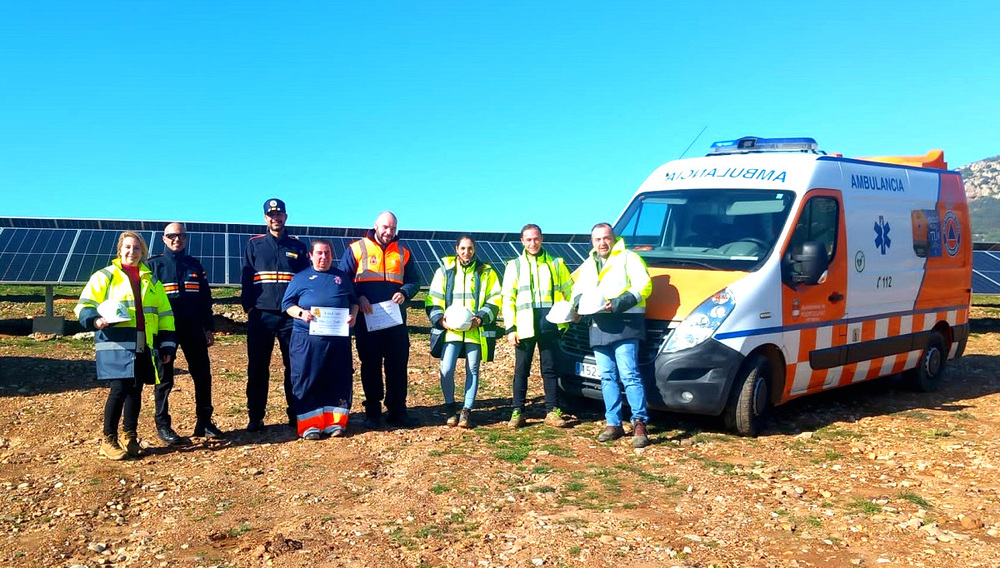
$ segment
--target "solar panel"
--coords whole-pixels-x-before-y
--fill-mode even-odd
[[[485,254],[478,252],[486,261],[491,263],[498,271],[502,273],[506,262],[520,254],[522,251],[521,243],[517,242],[516,244],[507,242],[480,242],[478,251],[486,250]]]
[[[428,287],[430,284],[436,271],[442,266],[438,263],[418,263],[416,265],[418,269],[418,273],[420,276],[420,287]]]
[[[484,261],[489,263],[502,272],[503,264],[503,260],[496,252],[493,243],[483,241],[477,243],[477,256]]]
[[[33,284],[84,284],[95,271],[108,265],[114,257],[119,233],[124,230],[135,230],[146,239],[152,254],[160,254],[164,248],[161,237],[166,222],[148,221],[113,221],[31,218],[0,218],[0,283]],[[205,267],[212,285],[239,286],[243,251],[249,238],[263,232],[264,226],[215,223],[188,223],[188,253],[198,258]],[[400,241],[411,249],[422,286],[428,286],[441,257],[454,255],[454,240],[463,233],[440,231],[400,231]],[[523,251],[518,233],[472,233],[477,245],[477,255],[502,274],[506,262]],[[1000,252],[975,250],[973,256],[973,292],[979,294],[1000,294]],[[332,241],[336,263],[345,254],[350,243],[364,235],[368,229],[324,227],[291,227],[287,230],[307,244],[314,238],[325,237]],[[556,235],[546,234],[545,247],[552,254],[563,257],[571,271],[579,265],[591,249],[587,235]]]
[[[972,284],[973,292],[977,294],[1000,294],[1000,272],[992,272],[985,274],[974,270],[972,277]]]
[[[0,283],[39,284],[84,284],[95,271],[108,265],[115,256],[118,237],[123,230],[136,231],[147,241],[151,255],[161,254],[165,247],[161,237],[166,222],[148,221],[23,218],[0,218]],[[215,223],[187,223],[187,252],[201,261],[213,286],[239,286],[242,258],[247,241],[253,236],[264,233],[264,226]],[[404,231],[399,234],[401,242],[411,250],[421,285],[426,287],[440,264],[441,257],[454,255],[454,241],[463,233],[444,231]],[[479,258],[491,263],[502,274],[504,263],[522,252],[518,233],[471,233],[477,244]],[[324,237],[331,240],[336,264],[347,251],[350,243],[365,235],[368,229],[352,228],[290,226],[287,230],[308,245],[313,238]],[[566,257],[567,262],[573,269],[589,248],[587,236],[546,234],[546,246]]]
[[[1000,271],[1000,256],[997,252],[983,251],[974,251],[973,256],[973,260],[974,270],[981,272],[996,272]]]
[[[17,282],[30,279],[42,282],[58,282],[67,253],[70,251],[76,231],[54,229],[52,230],[29,228],[9,228],[0,232],[0,281]]]
[[[430,246],[435,257],[440,259],[446,256],[454,256],[456,255],[454,242],[442,240],[432,240],[427,242]]]
[[[972,287],[973,293],[980,294],[1000,294],[1000,254],[994,252],[983,250],[973,250],[973,270]]]

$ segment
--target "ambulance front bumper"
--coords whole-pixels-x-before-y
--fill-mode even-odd
[[[720,415],[725,408],[733,380],[744,360],[743,355],[712,338],[694,347],[669,354],[659,353],[654,362],[653,385],[647,384],[647,400],[650,407],[679,412],[708,415]]]
[[[742,354],[710,338],[699,346],[673,353],[656,355],[650,363],[640,365],[648,407],[652,409],[707,415],[720,415],[725,408],[733,380],[744,359]],[[592,370],[596,365],[592,354],[582,358],[564,357],[559,365],[559,385],[562,390],[572,395],[602,400],[600,380]],[[583,372],[588,366],[592,366],[591,372]]]

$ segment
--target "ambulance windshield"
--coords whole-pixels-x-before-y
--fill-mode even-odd
[[[687,267],[691,266],[723,270],[756,270],[772,251],[789,214],[795,195],[791,192],[767,190],[725,189],[694,189],[647,193],[637,196],[616,224],[615,232],[623,238],[628,247],[643,256],[649,265]]]

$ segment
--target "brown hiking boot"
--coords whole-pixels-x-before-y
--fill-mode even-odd
[[[119,444],[117,434],[103,436],[99,451],[99,455],[111,460],[122,460],[126,458],[128,454]]]
[[[565,428],[569,427],[569,422],[562,412],[559,408],[556,408],[547,414],[544,420],[545,425],[556,428]]]
[[[598,441],[602,443],[616,440],[624,436],[624,429],[620,426],[607,425],[597,438]]]
[[[526,420],[523,416],[522,411],[516,408],[512,413],[510,420],[509,419],[508,426],[512,429],[517,429],[526,426]]]
[[[136,431],[125,431],[125,443],[123,447],[129,457],[140,457],[145,455],[145,451],[139,443]]]
[[[459,406],[455,403],[448,403],[445,407],[447,416],[446,425],[450,427],[456,427],[459,423],[459,418],[458,414]]]
[[[460,413],[457,424],[459,428],[467,429],[471,427],[470,421],[471,413],[471,409],[467,408],[463,408]]]
[[[648,446],[650,442],[645,422],[641,420],[636,420],[633,425],[633,437],[632,444],[634,448],[642,448]]]

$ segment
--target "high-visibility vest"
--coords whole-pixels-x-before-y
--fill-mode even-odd
[[[487,347],[486,327],[495,321],[500,310],[501,292],[499,277],[489,264],[477,260],[466,267],[459,266],[454,256],[442,258],[443,266],[436,271],[425,299],[428,316],[433,320],[449,307],[449,287],[452,304],[463,305],[482,319],[482,325],[474,329],[463,331],[449,330],[445,335],[445,342],[459,342],[480,343],[484,354]]]
[[[652,283],[644,260],[637,254],[626,249],[624,240],[618,237],[610,252],[608,259],[604,261],[599,271],[597,261],[599,255],[593,249],[587,259],[573,274],[576,281],[572,293],[574,300],[585,292],[595,289],[607,300],[612,300],[627,292],[632,293],[638,300],[637,304],[622,313],[645,313],[646,300],[652,292]]]
[[[381,246],[367,237],[365,237],[349,245],[357,265],[356,273],[354,279],[355,284],[366,282],[390,282],[403,285],[404,266],[410,257],[410,251],[404,247],[399,246],[398,241],[393,241],[383,250]]]
[[[127,275],[121,267],[121,259],[114,259],[111,265],[94,273],[83,290],[74,311],[81,322],[91,322],[98,317],[97,307],[106,300],[123,302],[129,309],[130,321],[108,325],[103,329],[95,331],[95,347],[98,379],[114,379],[134,377],[134,364],[138,345],[136,304],[131,284]],[[143,310],[145,344],[142,348],[151,350],[156,374],[155,381],[159,383],[160,375],[158,350],[162,348],[176,349],[174,316],[168,299],[159,280],[155,278],[145,264],[140,263],[139,270],[141,302]]]
[[[502,288],[502,312],[505,326],[509,333],[515,328],[519,338],[530,338],[535,336],[534,321],[534,310],[549,308],[557,301],[569,300],[574,280],[561,257],[553,257],[543,250],[539,255],[533,256],[526,252],[506,263]],[[560,329],[566,328],[569,324],[560,324]]]

